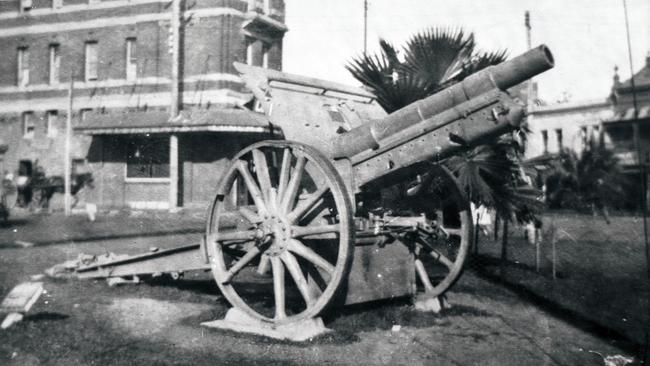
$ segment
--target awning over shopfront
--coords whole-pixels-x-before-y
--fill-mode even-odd
[[[241,109],[217,109],[209,110],[183,111],[177,118],[170,120],[168,111],[151,111],[95,113],[88,114],[80,124],[73,129],[77,131],[90,135],[140,134],[147,133],[177,133],[200,132],[230,132],[261,133],[270,132],[271,126],[264,115]]]

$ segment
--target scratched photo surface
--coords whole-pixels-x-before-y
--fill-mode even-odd
[[[647,222],[650,161],[650,4],[643,0],[512,1],[339,0],[0,0],[0,365],[266,365],[643,365],[650,360],[650,247]]]

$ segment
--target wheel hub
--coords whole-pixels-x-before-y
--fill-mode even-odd
[[[266,249],[265,254],[272,256],[278,256],[287,250],[289,241],[291,238],[291,232],[290,225],[286,223],[280,218],[276,216],[269,216],[261,225],[266,238],[271,242],[270,246]]]

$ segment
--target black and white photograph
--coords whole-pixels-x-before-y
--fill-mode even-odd
[[[0,0],[0,365],[509,365],[650,365],[650,247],[648,214],[650,165],[650,2],[646,0],[402,0]]]

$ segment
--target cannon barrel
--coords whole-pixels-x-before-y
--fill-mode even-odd
[[[351,157],[366,150],[379,148],[381,141],[409,127],[480,95],[492,89],[497,88],[504,91],[549,69],[554,66],[553,56],[547,46],[541,45],[510,60],[497,65],[491,66],[466,78],[462,81],[433,95],[415,102],[401,109],[390,114],[383,119],[374,121],[351,130],[334,139],[331,146],[331,157],[336,158]]]

